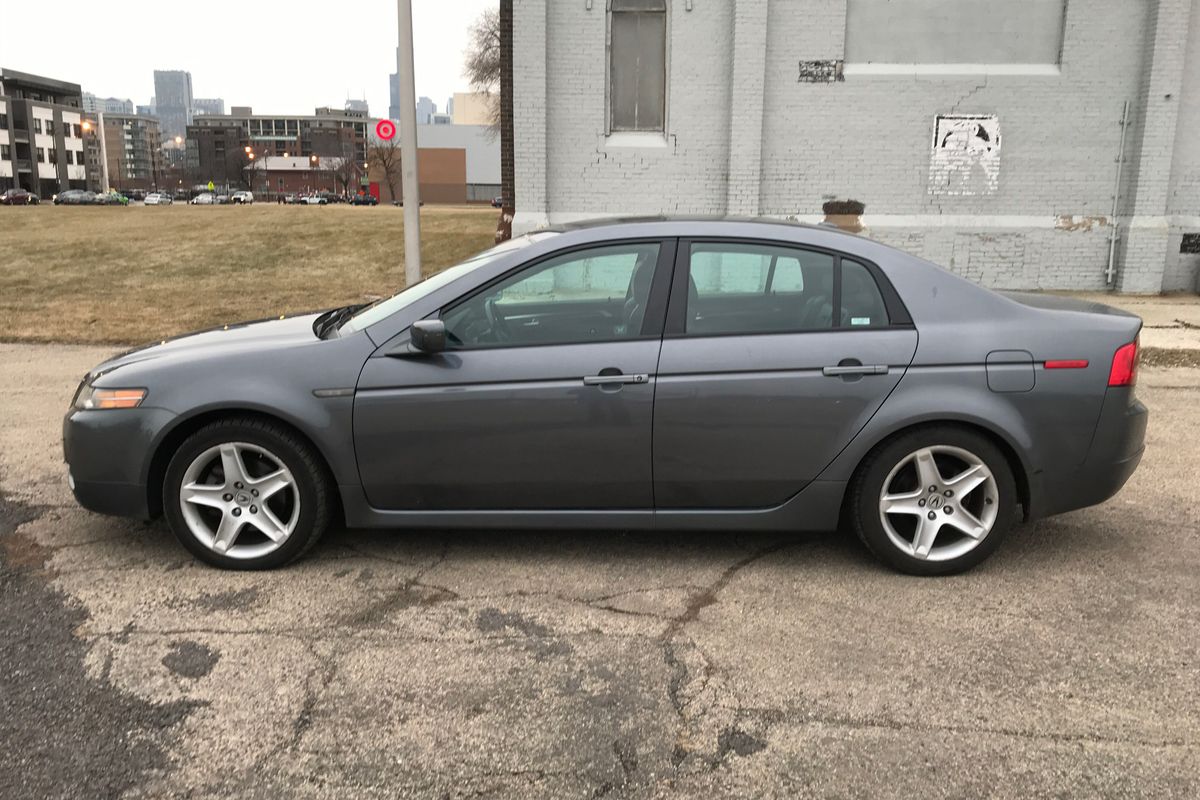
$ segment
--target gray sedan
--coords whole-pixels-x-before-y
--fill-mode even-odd
[[[552,228],[504,243],[375,304],[223,327],[134,350],[97,366],[82,381],[63,425],[69,480],[79,503],[98,512],[145,517],[165,515],[175,535],[195,556],[220,567],[251,569],[284,565],[309,549],[336,518],[355,528],[631,528],[669,530],[853,530],[878,558],[897,569],[923,575],[959,572],[987,558],[1013,524],[1102,502],[1120,489],[1141,459],[1147,412],[1134,395],[1141,319],[1110,308],[1066,298],[998,294],[882,244],[826,228],[757,221],[650,219]]]

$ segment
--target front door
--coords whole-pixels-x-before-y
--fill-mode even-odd
[[[380,353],[368,360],[357,388],[354,417],[355,445],[365,492],[373,507],[392,510],[567,509],[648,509],[652,507],[651,434],[655,378],[674,242],[640,241],[576,250],[524,266],[441,310],[450,345],[443,353],[395,357]]]
[[[681,241],[677,271],[659,365],[654,418],[655,507],[662,509],[768,508],[781,504],[815,478],[858,433],[896,385],[916,351],[917,333],[911,326],[892,322],[874,268],[829,252],[746,242]]]

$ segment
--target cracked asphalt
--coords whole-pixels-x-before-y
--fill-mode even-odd
[[[1125,491],[1103,506],[1020,527],[988,562],[968,575],[937,579],[903,577],[878,567],[848,535],[333,532],[301,563],[272,573],[223,573],[193,562],[162,525],[94,516],[76,507],[64,483],[60,420],[79,376],[108,353],[98,348],[0,345],[0,696],[0,797],[160,798],[775,797],[869,798],[1200,797],[1200,489],[1200,369],[1145,369],[1138,392],[1152,410],[1147,456]]]

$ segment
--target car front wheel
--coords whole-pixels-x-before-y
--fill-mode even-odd
[[[330,522],[330,489],[320,457],[292,431],[268,421],[246,418],[217,421],[193,433],[178,449],[167,468],[164,484],[164,511],[173,533],[192,554],[210,564],[223,568],[252,570],[278,567],[298,558],[316,543]]]
[[[942,575],[968,570],[990,556],[1014,522],[1017,503],[1016,483],[1006,458],[991,441],[972,431],[950,426],[929,426],[901,435],[877,450],[863,466],[853,486],[851,500],[852,523],[857,535],[874,555],[893,568],[913,575]]]

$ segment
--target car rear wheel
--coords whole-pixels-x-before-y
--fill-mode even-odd
[[[286,428],[266,421],[249,418],[224,420],[205,426],[185,440],[168,465],[164,483],[164,510],[173,533],[190,552],[207,563],[228,569],[268,569],[290,563],[314,545],[328,526],[330,517],[330,489],[322,461],[309,445]]]
[[[883,446],[862,466],[851,493],[852,523],[859,537],[873,554],[893,568],[914,575],[941,575],[964,571],[980,563],[993,552],[1014,522],[1017,502],[1016,484],[1006,458],[990,440],[971,431],[950,426],[930,426],[906,433]]]

